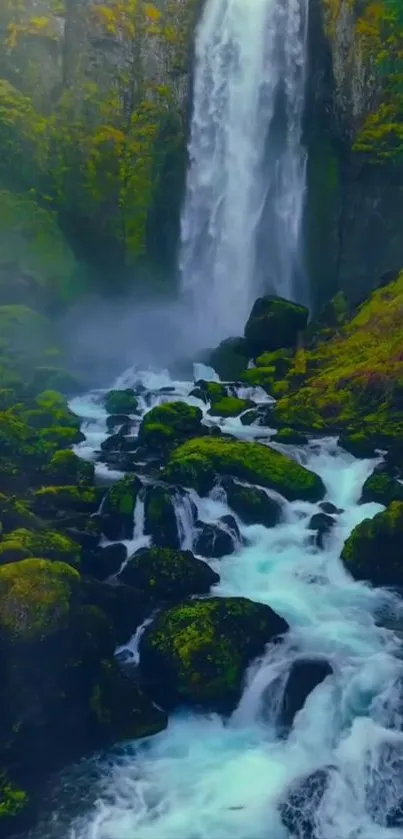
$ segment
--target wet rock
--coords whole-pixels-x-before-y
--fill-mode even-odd
[[[267,296],[256,300],[245,328],[245,336],[250,356],[257,357],[266,351],[273,351],[285,348],[296,348],[297,344],[298,334],[306,328],[309,313],[306,308],[279,297]]]
[[[310,530],[316,531],[315,544],[321,549],[325,548],[326,538],[331,532],[335,524],[335,519],[330,515],[323,512],[313,515],[308,526]]]
[[[123,644],[129,641],[139,627],[151,614],[155,605],[155,601],[147,596],[144,591],[138,590],[134,587],[123,584],[120,580],[112,583],[93,580],[84,580],[83,585],[84,601],[87,605],[99,608],[107,617],[113,630],[113,634],[116,639],[117,644]]]
[[[188,600],[158,615],[152,625],[146,629],[140,644],[140,659],[141,669],[156,700],[165,708],[185,703],[226,711],[232,711],[240,697],[245,669],[253,658],[263,652],[265,645],[287,630],[288,624],[269,607],[241,598],[211,598],[202,600]]]
[[[253,407],[254,403],[250,400],[237,398],[232,396],[227,396],[221,399],[213,401],[212,405],[208,412],[212,416],[216,416],[226,418],[238,416],[247,410]]]
[[[325,501],[320,503],[319,506],[323,512],[329,515],[338,515],[342,513],[344,511],[340,508],[336,507],[333,503]]]
[[[403,586],[403,503],[395,501],[388,508],[371,519],[366,519],[355,527],[345,544],[342,553],[342,558],[347,568],[355,579],[369,581],[375,586],[382,586],[399,587]]]
[[[279,430],[274,438],[275,442],[286,444],[295,445],[305,445],[308,443],[308,439],[306,435],[291,428],[284,428]]]
[[[134,436],[126,435],[124,427],[116,433],[108,437],[102,442],[100,447],[102,452],[133,452],[137,445],[137,440]]]
[[[242,538],[240,530],[235,517],[229,514],[223,516],[219,519],[219,523],[229,532],[234,542],[235,546],[242,545]]]
[[[196,534],[194,542],[194,549],[196,554],[209,558],[221,558],[234,552],[234,540],[229,530],[225,527],[220,527],[219,525],[209,524],[198,521],[196,524]]]
[[[206,594],[214,584],[219,583],[219,576],[204,562],[196,558],[191,551],[183,551],[157,547],[139,551],[132,557],[120,575],[120,580],[127,585],[132,585],[145,592],[149,596],[162,601],[177,601],[195,594]]]
[[[296,781],[289,789],[286,800],[280,806],[281,820],[293,839],[313,839],[317,836],[316,829],[316,814],[319,807],[330,783],[334,769],[331,767],[320,769]]]
[[[372,438],[361,431],[356,433],[341,435],[339,439],[339,445],[348,452],[357,458],[373,458],[375,455],[375,451],[376,447]]]
[[[140,426],[138,440],[140,445],[147,447],[150,451],[163,451],[170,448],[187,439],[204,433],[204,428],[201,423],[203,416],[200,408],[178,401],[157,406],[151,409],[144,417]]]
[[[161,547],[170,547],[178,549],[180,546],[180,537],[176,510],[181,501],[181,497],[187,495],[182,490],[160,486],[146,488],[145,501],[145,533],[151,536],[154,545]],[[195,505],[188,499],[187,502],[190,516],[196,521],[197,511]]]
[[[100,514],[100,519],[102,531],[107,538],[112,541],[129,540],[133,538],[134,528],[134,512],[137,501],[137,498],[142,487],[140,480],[135,476],[127,476],[112,486],[105,497]]]
[[[292,665],[285,688],[280,716],[280,721],[287,729],[291,727],[296,715],[303,707],[307,698],[310,694],[325,678],[333,673],[333,669],[327,660],[321,659],[303,659],[295,661]]]
[[[86,552],[83,558],[82,565],[83,573],[98,580],[103,581],[117,574],[120,570],[127,557],[127,549],[125,545],[121,543],[115,543],[104,547],[100,547],[91,552]]]
[[[107,428],[109,432],[113,432],[118,428],[122,434],[129,434],[132,424],[130,417],[124,414],[115,414],[117,415],[107,416],[106,422]]]
[[[46,469],[46,477],[50,484],[55,485],[71,485],[75,484],[86,485],[93,483],[95,470],[93,463],[87,461],[79,457],[70,449],[66,449],[57,452],[51,459],[49,464]]]
[[[247,343],[244,338],[231,337],[221,342],[221,343],[211,354],[209,358],[208,363],[218,374],[223,381],[234,381],[238,379],[242,373],[247,368],[249,357]]]
[[[202,401],[206,404],[210,401],[207,394],[201,387],[197,386],[193,388],[189,395],[190,396],[198,399]]]
[[[246,486],[240,484],[229,478],[222,480],[222,485],[226,493],[229,506],[246,525],[260,524],[267,527],[273,527],[277,525],[281,519],[282,513],[282,508],[279,502],[269,497],[265,491],[256,487]]]

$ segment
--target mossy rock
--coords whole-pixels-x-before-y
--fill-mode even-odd
[[[247,344],[244,338],[229,338],[221,342],[216,349],[211,352],[207,362],[217,373],[223,381],[237,381],[243,372],[247,367],[249,358]]]
[[[245,670],[252,659],[263,652],[265,645],[287,630],[288,624],[267,606],[254,603],[242,598],[213,598],[205,600],[194,600],[186,601],[158,615],[152,625],[146,631],[140,644],[141,668],[157,700],[167,707],[177,704],[186,703],[227,711],[233,710],[240,696]]]
[[[356,458],[371,458],[375,456],[375,444],[373,438],[365,432],[357,432],[340,436],[339,441],[339,445]]]
[[[306,445],[308,442],[308,437],[301,432],[291,428],[281,428],[277,433],[274,439],[276,443],[277,442],[285,444],[296,445]]]
[[[156,487],[147,488],[145,496],[145,533],[152,537],[153,544],[162,547],[180,548],[180,543],[176,514],[175,509],[175,499],[176,491],[166,487]]]
[[[140,426],[138,439],[140,444],[152,450],[156,450],[168,448],[183,440],[203,433],[202,418],[202,413],[200,409],[182,402],[173,402],[157,406],[150,410],[144,417]]]
[[[293,365],[293,354],[291,350],[280,349],[274,352],[266,352],[256,358],[256,367],[267,368],[272,369],[276,377],[283,378],[289,373]]]
[[[403,485],[396,478],[384,471],[375,471],[365,482],[363,488],[360,503],[369,503],[373,502],[388,506],[395,501],[403,502]]]
[[[108,492],[103,502],[100,517],[102,530],[107,538],[116,541],[133,538],[134,526],[134,512],[136,505],[138,495],[142,487],[141,482],[137,476],[132,476],[128,475],[114,484]]]
[[[285,456],[263,444],[222,438],[200,438],[188,442],[179,447],[172,455],[164,473],[165,480],[199,489],[204,479],[212,475],[230,476],[277,491],[289,500],[298,500],[317,501],[322,499],[325,493],[325,488],[321,479],[316,475]]]
[[[213,402],[209,412],[210,416],[216,416],[226,418],[238,416],[245,411],[253,407],[254,403],[250,400],[237,398],[236,397],[226,396],[226,397]]]
[[[95,471],[94,464],[84,460],[69,449],[56,452],[51,459],[46,469],[46,475],[50,483],[57,485],[64,485],[75,484],[83,486],[92,484],[94,479]]]
[[[345,543],[342,553],[342,558],[347,568],[355,579],[369,581],[375,586],[403,586],[403,502],[395,501],[385,511],[378,514],[373,518],[364,520],[355,528]]]
[[[0,769],[0,837],[5,837],[13,832],[23,830],[26,826],[25,821],[29,812],[30,799],[28,794],[20,785],[13,782],[6,771]]]
[[[227,397],[228,395],[228,390],[226,386],[218,382],[201,380],[197,380],[195,387],[199,389],[205,395],[206,401],[211,402],[218,401]]]
[[[167,727],[168,721],[167,715],[150,700],[141,690],[137,684],[128,678],[119,668],[115,662],[107,660],[102,662],[99,676],[93,687],[90,703],[90,707],[97,724],[99,740],[104,744],[147,737],[159,733]]]
[[[204,594],[209,592],[211,586],[219,582],[219,576],[204,562],[196,558],[191,551],[184,551],[157,547],[140,551],[131,558],[119,578],[125,583],[133,586],[144,591],[150,596],[159,600],[180,600],[194,594]]]
[[[29,501],[0,493],[0,520],[2,523],[4,531],[7,533],[16,529],[21,528],[36,530],[44,529],[45,525],[41,521],[33,512]]]
[[[59,513],[65,511],[75,511],[90,514],[97,512],[104,493],[103,488],[93,487],[67,486],[47,486],[35,491],[33,498],[33,508],[37,514],[45,518],[50,519]]]
[[[282,509],[279,502],[269,497],[265,491],[256,487],[246,486],[236,482],[231,479],[225,479],[222,483],[226,493],[229,506],[239,517],[245,524],[250,525],[258,524],[268,527],[273,527],[277,525],[281,519],[282,515]]]
[[[19,528],[7,534],[0,544],[0,563],[12,562],[19,558],[36,557],[57,561],[61,561],[73,566],[80,566],[81,552],[80,546],[68,537],[57,532],[49,530],[35,531]]]
[[[105,396],[105,405],[106,411],[110,414],[135,414],[138,409],[138,400],[133,389],[128,388],[124,390],[112,390]]]
[[[79,596],[80,578],[78,572],[63,562],[54,562],[44,559],[31,558],[15,563],[11,563],[0,567],[0,636],[6,644],[38,642],[68,627]]]
[[[117,575],[127,559],[127,547],[122,543],[117,542],[103,547],[98,545],[91,550],[87,550],[84,554],[81,569],[82,573],[96,580],[104,581]]]
[[[266,296],[256,300],[245,328],[245,336],[250,353],[252,357],[257,357],[266,351],[274,351],[285,348],[296,349],[299,333],[305,329],[308,321],[308,310],[304,307],[279,297]]]
[[[245,371],[240,378],[242,382],[252,387],[262,387],[267,393],[271,394],[275,381],[276,376],[274,367],[255,367]]]

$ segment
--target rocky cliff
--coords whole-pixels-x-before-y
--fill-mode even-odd
[[[401,237],[401,220],[403,211],[402,118],[401,62],[403,42],[403,22],[398,4],[393,0],[311,0],[309,49],[310,71],[310,87],[308,92],[307,137],[310,148],[308,213],[307,224],[308,258],[316,299],[322,302],[332,289],[343,288],[356,302],[384,278],[392,276],[403,263],[403,241]]]

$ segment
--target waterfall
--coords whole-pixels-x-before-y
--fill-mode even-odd
[[[196,38],[194,104],[189,151],[190,159],[182,221],[180,267],[183,297],[190,307],[192,323],[208,342],[213,343],[232,334],[241,333],[254,300],[264,289],[295,299],[303,299],[300,281],[300,236],[304,202],[306,157],[302,142],[302,123],[304,107],[306,38],[308,0],[207,0]]]

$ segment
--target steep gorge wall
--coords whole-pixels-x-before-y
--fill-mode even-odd
[[[336,288],[343,288],[355,302],[359,300],[387,276],[399,270],[403,263],[403,238],[401,234],[403,215],[403,182],[401,70],[402,27],[394,0],[311,0],[309,58],[310,63],[307,123],[307,139],[310,150],[307,226],[307,258],[313,286],[313,295],[317,303],[324,301]]]

